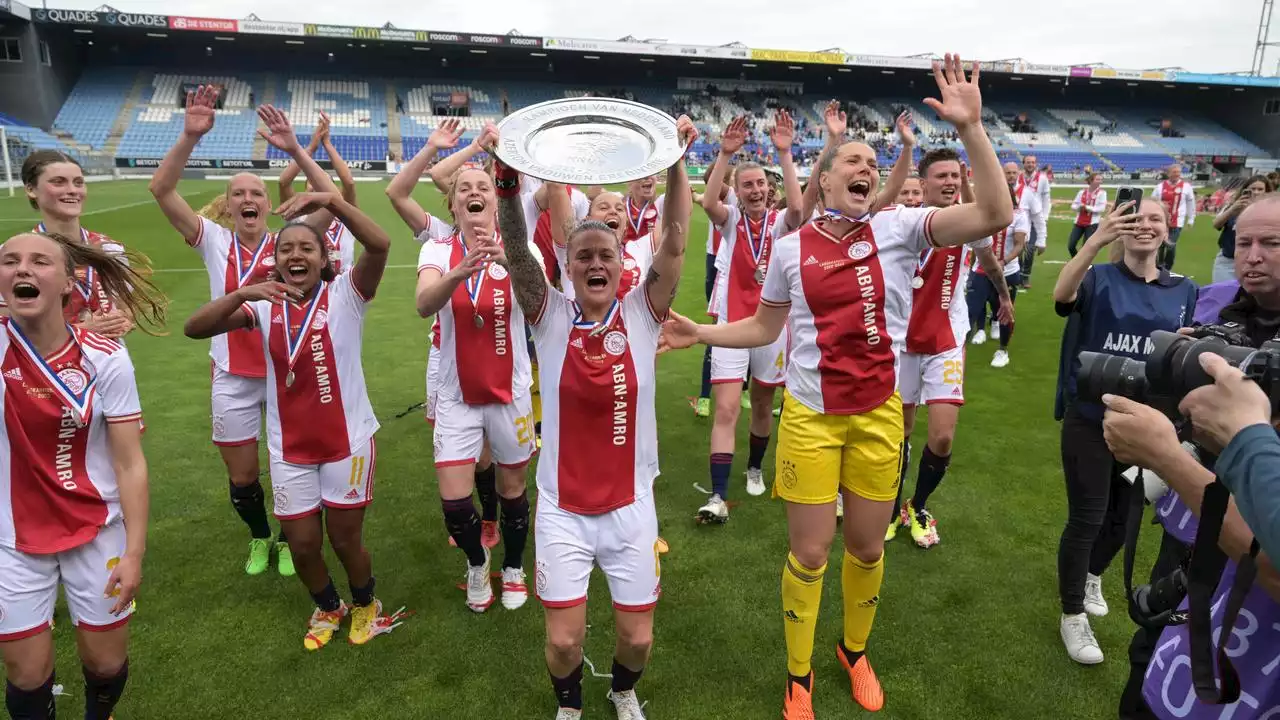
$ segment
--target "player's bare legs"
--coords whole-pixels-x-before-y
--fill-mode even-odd
[[[583,708],[582,693],[583,653],[582,649],[586,632],[586,604],[584,602],[570,607],[559,608],[545,607],[546,641],[544,651],[547,667],[551,677],[561,717],[577,718]]]
[[[635,687],[640,678],[647,663],[653,642],[654,608],[639,612],[630,612],[618,609],[614,612],[617,637],[612,670],[610,698],[615,705],[619,718],[642,718],[641,705],[635,694]]]
[[[490,565],[490,555],[488,549],[483,546],[481,536],[481,519],[472,500],[475,481],[475,462],[437,466],[436,471],[446,527],[455,545],[467,556],[467,606],[475,612],[484,612],[493,602],[493,594],[489,579]]]
[[[53,702],[54,666],[54,650],[51,630],[46,629],[35,635],[17,640],[0,642],[0,652],[3,656],[7,681],[5,702],[10,715],[20,716],[44,717],[51,714]]]
[[[527,463],[516,467],[498,467],[498,491],[501,510],[502,538],[505,544],[502,568],[502,602],[505,609],[512,610],[522,607],[529,597],[523,567],[523,556],[529,535],[530,521],[530,509],[526,488]]]

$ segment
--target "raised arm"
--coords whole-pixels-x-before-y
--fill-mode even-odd
[[[286,202],[295,195],[293,184],[300,171],[298,164],[291,160],[281,174],[278,180],[279,194],[280,203]],[[306,153],[313,158],[327,134],[328,130],[328,118],[321,112],[321,119],[306,148]]]
[[[1080,285],[1099,252],[1118,238],[1121,233],[1133,234],[1141,217],[1137,212],[1130,215],[1123,214],[1135,203],[1129,201],[1122,204],[1101,220],[1097,229],[1081,248],[1077,255],[1069,260],[1060,273],[1053,291],[1054,303],[1068,304],[1075,302]]]
[[[455,147],[463,132],[460,122],[456,119],[449,119],[442,122],[429,137],[426,143],[409,162],[405,164],[388,185],[385,192],[393,207],[415,236],[426,229],[427,213],[412,196],[412,192],[430,163],[439,151]]]
[[[826,138],[822,154],[833,152],[844,142],[847,130],[847,114],[841,110],[839,103],[835,100],[830,100],[824,111],[824,119],[827,131]],[[820,187],[816,180],[814,172],[821,162],[814,162],[810,178],[804,191],[801,210],[801,221],[806,223],[813,214],[818,205],[820,196]]]
[[[190,339],[205,339],[232,331],[250,327],[254,320],[247,310],[242,308],[246,303],[258,300],[269,300],[273,302],[281,302],[287,299],[300,299],[299,290],[274,280],[245,286],[233,292],[229,293],[198,308],[184,324],[184,334]]]
[[[550,214],[550,227],[554,246],[562,248],[566,246],[568,237],[577,221],[572,205],[572,199],[569,193],[564,191],[565,185],[547,182],[539,190],[547,189],[549,193],[546,197],[547,209]]]
[[[545,303],[548,285],[546,274],[534,256],[528,238],[522,202],[519,194],[520,184],[519,173],[498,160],[495,155],[494,171],[496,191],[498,198],[498,226],[502,237],[510,239],[504,243],[504,251],[499,260],[506,266],[510,273],[516,298],[527,320],[531,322],[540,314]],[[496,141],[497,133],[493,128],[492,132]],[[486,128],[486,134],[490,132],[491,125]]]
[[[741,116],[732,120],[722,133],[720,150],[713,166],[707,176],[707,183],[703,193],[702,206],[713,225],[720,226],[728,219],[728,207],[720,200],[720,192],[725,180],[725,173],[734,154],[738,152],[745,143],[747,132],[746,116]]]
[[[803,198],[792,152],[794,137],[794,121],[786,110],[780,110],[776,115],[775,124],[771,134],[771,139],[778,152],[778,160],[783,176],[786,206],[784,221],[786,228],[794,229],[800,226],[806,218],[802,216]]]
[[[430,171],[430,176],[433,183],[441,193],[448,193],[451,179],[453,174],[476,156],[492,148],[497,141],[496,129],[492,130],[490,122],[481,133],[465,148],[446,157],[435,164]]]
[[[342,198],[349,204],[353,206],[358,206],[355,180],[350,168],[332,142],[331,135],[327,130],[328,122],[328,117],[321,113],[326,125],[326,131],[322,139],[322,144],[326,151],[335,173],[338,177],[341,185]]]
[[[895,203],[905,183],[910,177],[914,169],[914,149],[917,142],[912,128],[913,118],[909,111],[904,111],[897,117],[896,127],[902,143],[901,150],[882,189],[873,200],[870,210],[873,214],[888,205]]]
[[[277,209],[276,213],[288,220],[304,215],[311,216],[322,210],[329,213],[341,221],[363,247],[363,251],[350,271],[353,286],[365,301],[371,300],[375,295],[385,268],[391,240],[386,232],[363,212],[335,192],[322,193],[308,193],[297,196]]]
[[[924,102],[942,118],[955,126],[967,153],[974,175],[975,202],[938,210],[932,218],[931,231],[933,243],[940,246],[953,246],[994,234],[1010,224],[1013,219],[1013,205],[999,161],[981,122],[982,101],[978,83],[980,72],[979,64],[974,61],[971,78],[966,78],[962,62],[958,55],[947,54],[943,63],[934,62],[933,71],[942,99],[926,98]]]
[[[676,294],[685,254],[692,210],[692,200],[687,173],[683,157],[668,170],[664,206],[661,221],[660,241],[645,279],[644,284],[650,306],[657,317],[665,317]],[[677,122],[678,133],[682,146],[689,148],[697,138],[697,131],[692,121],[686,116],[681,116]]]
[[[1236,217],[1249,205],[1249,199],[1245,197],[1239,197],[1217,214],[1212,222],[1213,227],[1218,230],[1222,230],[1231,219]]]
[[[968,164],[962,161],[960,164],[960,203],[973,203],[975,199],[973,188],[969,178]]]
[[[119,498],[126,531],[125,551],[112,571],[103,593],[117,597],[111,610],[113,614],[124,612],[133,601],[142,579],[141,567],[146,548],[146,541],[149,519],[149,493],[148,470],[141,443],[141,422],[109,422],[107,426],[107,439],[118,487]]]
[[[193,92],[188,92],[183,131],[178,140],[165,156],[149,183],[149,189],[172,226],[180,233],[189,244],[194,244],[199,238],[202,226],[200,218],[185,200],[177,191],[177,186],[190,155],[202,137],[212,129],[215,117],[216,88],[202,85]]]
[[[266,128],[257,131],[268,143],[291,156],[309,182],[314,191],[318,193],[338,193],[339,191],[332,179],[301,146],[290,122],[283,112],[271,105],[259,106],[258,113]],[[332,215],[327,209],[321,208],[307,217],[305,223],[319,233],[324,233],[331,223]]]

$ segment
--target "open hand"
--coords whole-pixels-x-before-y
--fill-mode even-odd
[[[939,89],[940,99],[925,98],[924,103],[936,112],[939,117],[959,129],[979,125],[981,121],[982,100],[978,84],[980,73],[980,64],[974,60],[970,78],[966,79],[962,61],[959,56],[947,53],[942,62],[934,61],[933,66],[933,73]]]
[[[313,134],[311,143],[317,147],[329,141],[331,120],[323,111],[319,112],[320,119]]]
[[[740,151],[747,139],[747,120],[746,116],[740,116],[731,121],[722,133],[721,142],[721,152],[727,154],[732,155]]]
[[[258,134],[273,146],[282,151],[292,155],[299,151],[300,147],[291,124],[286,115],[280,110],[271,105],[261,105],[258,110],[258,116],[266,126],[265,130],[258,130]]]
[[[827,129],[829,142],[838,142],[843,141],[847,131],[847,114],[840,107],[839,102],[833,99],[827,105],[824,111],[824,119]]]
[[[201,85],[194,91],[188,91],[183,131],[185,135],[198,138],[208,133],[213,127],[216,114],[215,105],[218,94],[217,88],[207,85]]]
[[[917,140],[914,134],[914,119],[909,110],[904,110],[897,118],[895,124],[903,145],[906,148],[912,148],[916,146]]]
[[[1269,424],[1271,405],[1266,393],[1254,382],[1220,356],[1209,353],[1199,356],[1200,365],[1215,380],[1214,384],[1198,388],[1187,394],[1179,406],[1179,410],[1191,419],[1197,442],[1215,453],[1220,453],[1237,433],[1248,427],[1257,424]]]
[[[132,604],[142,580],[141,559],[127,554],[122,557],[113,559],[114,564],[104,591],[104,598],[116,597],[116,601],[109,612],[114,615],[118,615],[126,611]]]
[[[474,142],[477,147],[486,152],[492,153],[496,147],[500,139],[500,135],[496,125],[491,121],[487,121],[481,133]]]
[[[1137,213],[1125,214],[1136,205],[1133,201],[1126,201],[1116,207],[1100,221],[1097,229],[1085,245],[1093,245],[1094,249],[1098,250],[1110,244],[1123,235],[1134,235],[1141,218]]]
[[[698,339],[698,325],[688,318],[673,310],[669,310],[669,320],[664,321],[659,340],[659,354],[667,351],[688,348],[697,343]]]
[[[322,209],[328,209],[338,197],[338,193],[318,192],[306,192],[295,195],[281,205],[273,212],[288,221],[304,215],[308,215]]]
[[[117,308],[106,312],[95,312],[91,314],[83,321],[79,323],[80,327],[108,338],[116,339],[122,337],[134,328],[133,320],[125,313]]]
[[[246,302],[265,300],[278,303],[288,300],[298,301],[302,296],[301,290],[277,281],[263,281],[263,282],[247,285],[236,291],[241,301]]]
[[[428,138],[427,144],[436,151],[455,148],[464,131],[459,120],[455,118],[444,119],[440,124],[431,134]]]
[[[794,119],[784,110],[778,110],[775,116],[775,124],[770,133],[770,138],[775,148],[781,153],[790,151],[794,141],[795,131]]]
[[[1011,302],[1007,302],[1001,301],[997,313],[997,323],[1004,325],[1012,325],[1014,322],[1014,307]]]

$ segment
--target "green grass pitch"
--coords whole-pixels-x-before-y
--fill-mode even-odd
[[[229,506],[224,469],[210,440],[208,344],[181,336],[182,321],[209,297],[206,271],[153,204],[142,180],[91,184],[85,224],[149,255],[171,300],[168,337],[130,336],[148,428],[144,444],[151,469],[152,519],[139,611],[132,624],[131,681],[116,715],[120,720],[174,718],[551,718],[556,712],[544,665],[542,608],[534,601],[515,613],[496,605],[480,617],[465,609],[462,556],[447,545],[434,478],[430,429],[418,411],[394,417],[422,399],[429,322],[417,318],[413,297],[417,248],[375,183],[359,185],[361,203],[394,237],[390,267],[368,315],[364,354],[370,397],[381,422],[376,498],[365,527],[380,596],[389,611],[404,605],[416,613],[392,634],[359,648],[338,641],[314,655],[303,650],[302,638],[311,603],[298,579],[243,574],[248,533]],[[1114,612],[1093,624],[1108,661],[1089,669],[1069,661],[1059,642],[1055,558],[1066,507],[1052,399],[1062,323],[1053,312],[1049,291],[1064,259],[1069,220],[1051,221],[1049,250],[1036,265],[1034,288],[1019,297],[1011,364],[1001,371],[989,367],[993,344],[969,349],[966,393],[950,473],[932,501],[944,542],[921,552],[904,532],[886,548],[887,570],[869,651],[887,694],[884,719],[1111,718],[1128,667],[1126,651],[1132,628],[1125,614],[1118,562],[1103,584]],[[709,419],[695,418],[687,400],[698,391],[701,350],[664,355],[659,364],[658,403],[662,473],[655,488],[662,532],[672,548],[663,558],[664,594],[657,613],[654,654],[638,691],[653,719],[778,718],[786,665],[778,586],[787,543],[782,505],[743,492],[746,434],[744,416],[730,492],[740,503],[725,526],[697,527],[692,518],[705,497],[691,485],[707,483]],[[861,717],[832,650],[841,633],[838,539],[826,579],[815,653],[817,714],[825,719]],[[610,667],[614,636],[607,587],[597,572],[592,582],[586,655],[602,674]],[[83,687],[71,625],[61,609],[56,634],[62,714],[82,713]],[[696,209],[677,310],[702,318],[705,216]],[[1205,216],[1180,240],[1179,269],[1207,283],[1217,241]],[[32,226],[37,218],[20,195],[0,200],[0,232],[6,237]],[[587,718],[611,718],[606,681],[588,674],[584,686]],[[197,209],[223,187],[222,183],[186,181],[179,188]],[[419,197],[433,213],[442,209],[439,195],[421,186]],[[917,429],[909,492],[925,434],[923,418]],[[349,595],[341,567],[330,554],[330,567],[343,596]],[[1063,188],[1054,195],[1069,200],[1075,191]],[[771,448],[765,478],[773,481]]]

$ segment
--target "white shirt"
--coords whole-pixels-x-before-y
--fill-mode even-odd
[[[911,301],[911,281],[921,252],[931,245],[929,227],[935,208],[912,208],[890,205],[840,239],[813,222],[777,240],[761,294],[761,304],[790,308],[793,336],[786,387],[796,400],[816,412],[839,415],[864,413],[883,404],[895,391],[897,355],[894,344],[905,336]]]
[[[1031,224],[1036,234],[1036,247],[1045,247],[1047,236],[1047,220],[1052,208],[1051,189],[1047,174],[1038,169],[1030,178],[1020,174],[1019,186],[1026,185],[1026,190],[1023,195],[1031,194],[1035,195],[1035,202],[1031,204],[1019,204],[1023,209],[1027,210]]]
[[[713,255],[717,254],[718,248],[716,242],[716,234],[719,232],[715,223],[709,221],[706,245],[706,251],[708,255]],[[737,206],[737,196],[733,189],[729,189],[724,202],[725,205],[732,208]]]
[[[265,300],[251,302],[243,306],[263,339],[267,360],[267,448],[272,459],[300,465],[312,465],[342,460],[363,448],[379,427],[367,394],[361,356],[364,318],[368,302],[353,285],[350,273],[343,273],[330,283],[322,282],[311,302],[280,304]],[[302,343],[291,362],[290,343]]]
[[[1180,228],[1193,225],[1196,214],[1196,201],[1194,188],[1186,180],[1180,180],[1178,184],[1172,184],[1165,180],[1156,185],[1152,197],[1166,207],[1170,217],[1170,228]]]
[[[268,233],[255,250],[251,251],[240,244],[236,233],[201,216],[201,232],[190,245],[200,253],[208,274],[211,300],[216,300],[244,286],[259,283],[273,276],[275,269],[275,233]],[[264,373],[261,345],[255,334],[238,331],[231,333],[218,335],[211,339],[210,356],[219,370],[246,377],[262,377]]]

